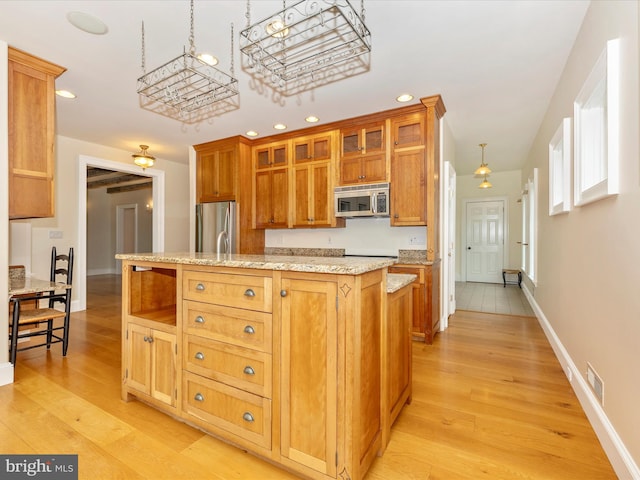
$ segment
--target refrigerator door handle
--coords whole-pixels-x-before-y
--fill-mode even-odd
[[[202,205],[198,204],[196,206],[196,220],[195,218],[196,226],[196,238],[195,243],[196,241],[195,250],[197,252],[203,252],[203,216]]]

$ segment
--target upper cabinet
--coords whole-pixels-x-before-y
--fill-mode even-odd
[[[236,178],[239,160],[238,141],[223,141],[194,146],[196,153],[196,169],[197,173],[196,192],[197,203],[204,203],[220,201],[236,201]]]
[[[391,226],[418,226],[427,225],[426,163],[425,152],[425,125],[423,112],[390,119],[391,138]]]
[[[253,147],[254,155],[256,169],[261,169],[281,167],[287,167],[289,164],[289,144],[288,140],[283,142],[275,142]]]
[[[9,166],[9,219],[52,217],[55,211],[54,182],[55,162],[54,144],[55,140],[55,78],[62,74],[66,69],[10,47],[8,51],[8,82]]]
[[[385,134],[385,121],[341,129],[340,185],[382,182],[387,181],[387,170]]]
[[[294,139],[293,142],[293,150],[294,156],[293,160],[295,164],[312,161],[328,161],[332,159],[332,138],[331,134],[321,134],[323,135],[306,136]]]

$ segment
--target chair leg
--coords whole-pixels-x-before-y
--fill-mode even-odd
[[[15,301],[13,307],[12,327],[10,347],[10,361],[15,367],[17,352],[18,330],[19,317],[20,313],[20,305],[19,301]]]
[[[71,294],[68,290],[65,304],[65,308],[66,314],[64,318],[63,341],[62,350],[63,356],[66,356],[68,347],[70,322]]]
[[[47,349],[50,349],[52,338],[53,320],[51,319],[47,321],[47,333],[46,337],[47,341],[46,340]]]

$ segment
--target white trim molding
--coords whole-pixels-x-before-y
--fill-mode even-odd
[[[619,478],[624,479],[640,479],[640,469],[629,452],[608,418],[603,408],[596,400],[583,376],[557,335],[525,283],[522,284],[523,291],[533,310],[550,344],[568,379],[612,466]]]

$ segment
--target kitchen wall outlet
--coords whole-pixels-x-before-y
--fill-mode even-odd
[[[596,373],[591,364],[587,362],[587,380],[590,386],[596,397],[599,401],[602,406],[604,404],[603,400],[604,394],[604,385],[602,380],[600,376]]]
[[[409,244],[412,245],[426,245],[426,236],[422,236],[418,235],[419,236],[411,236],[409,239]]]
[[[49,233],[49,238],[52,239],[62,239],[63,237],[63,232],[58,230],[50,230]]]

